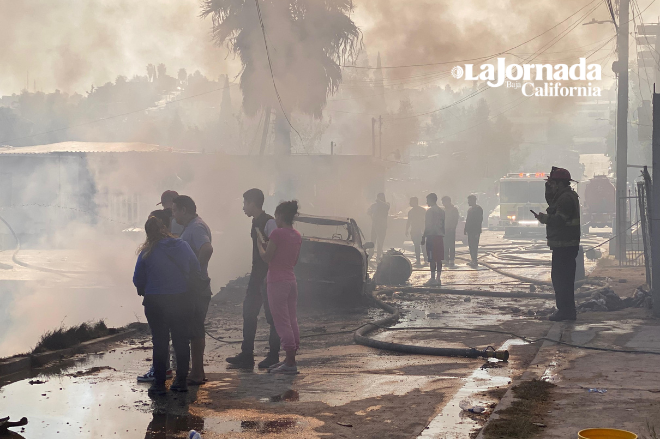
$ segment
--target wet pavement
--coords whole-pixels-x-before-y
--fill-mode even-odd
[[[488,391],[506,387],[513,377],[520,376],[539,346],[523,344],[509,334],[441,330],[381,331],[373,336],[379,339],[426,346],[486,348],[508,346],[512,354],[509,363],[489,364],[486,360],[405,355],[354,345],[351,331],[367,321],[382,318],[385,314],[379,309],[356,306],[301,309],[300,319],[302,337],[298,376],[276,377],[260,371],[230,370],[223,359],[238,352],[241,333],[241,304],[244,288],[235,288],[214,296],[207,320],[208,332],[219,340],[207,338],[206,370],[209,382],[184,394],[168,393],[167,397],[154,401],[145,394],[149,384],[136,383],[136,376],[147,371],[151,363],[150,341],[146,339],[121,342],[113,351],[98,355],[89,355],[55,369],[45,369],[39,377],[45,384],[29,384],[29,379],[0,383],[0,416],[28,417],[30,422],[21,434],[25,438],[77,437],[182,438],[191,428],[202,432],[204,437],[428,437],[465,438],[485,421],[488,415],[471,413],[460,407],[465,405],[489,407],[499,399]],[[549,327],[544,314],[554,303],[540,298],[499,298],[416,292],[397,292],[385,299],[403,311],[397,328],[450,327],[496,329],[533,337],[544,336]],[[443,271],[443,288],[530,292],[529,286],[487,269],[471,269],[459,260],[457,269]],[[550,266],[532,267],[514,266],[515,273],[547,280]],[[266,324],[264,317],[260,317],[256,355],[265,354]],[[416,287],[426,281],[428,274],[417,270],[410,282]],[[501,244],[501,236],[486,233],[483,242]],[[548,258],[544,253],[531,255],[537,259]],[[95,368],[93,374],[77,373]]]

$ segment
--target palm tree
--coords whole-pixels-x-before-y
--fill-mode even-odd
[[[243,66],[240,82],[243,98],[243,107],[246,114],[253,115],[263,108],[273,107],[278,109],[276,120],[276,149],[289,154],[291,147],[289,128],[282,111],[289,115],[294,109],[321,119],[327,96],[336,92],[342,79],[340,64],[348,60],[353,61],[362,45],[361,32],[350,17],[353,7],[353,0],[203,0],[201,17],[211,17],[214,42],[219,45],[226,44],[230,51],[239,56]],[[255,1],[259,2],[272,68],[272,78]],[[281,98],[281,106],[273,87],[273,77]]]

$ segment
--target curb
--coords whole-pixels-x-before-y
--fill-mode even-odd
[[[541,364],[546,364],[552,354],[547,352],[547,348],[557,345],[556,343],[545,340],[527,369],[518,380],[513,381],[505,394],[497,405],[490,417],[482,427],[479,433],[475,439],[484,439],[483,433],[486,427],[490,424],[491,420],[499,418],[499,412],[511,406],[514,400],[513,387],[523,381],[528,381],[534,379],[540,379],[546,367],[540,367]],[[560,340],[563,327],[562,323],[556,321],[552,326],[545,337],[556,340]]]
[[[138,328],[133,328],[107,336],[87,341],[72,347],[54,351],[45,352],[40,354],[23,356],[9,359],[0,363],[0,377],[5,377],[20,372],[43,366],[48,363],[82,353],[87,353],[95,350],[102,345],[123,340],[131,337],[137,334],[141,330]]]

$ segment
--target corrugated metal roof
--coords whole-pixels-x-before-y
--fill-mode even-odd
[[[72,141],[50,144],[20,147],[0,146],[0,154],[40,154],[63,153],[98,153],[107,152],[111,153],[130,152],[172,152],[171,148],[159,146],[160,145],[136,142],[81,142]]]

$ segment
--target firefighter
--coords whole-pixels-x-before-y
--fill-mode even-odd
[[[581,233],[580,222],[580,207],[577,193],[570,187],[571,176],[568,170],[562,168],[552,167],[552,171],[547,179],[545,187],[545,196],[549,206],[546,213],[533,213],[539,222],[546,225],[547,243],[552,251],[552,262],[551,277],[556,299],[557,311],[548,318],[552,321],[576,320],[576,312],[574,296],[574,286],[576,271],[576,258],[578,254]]]

